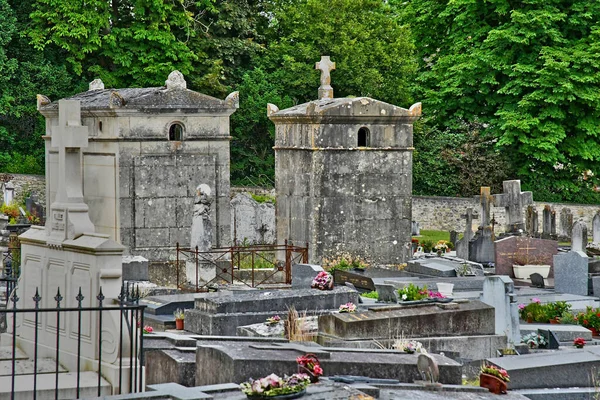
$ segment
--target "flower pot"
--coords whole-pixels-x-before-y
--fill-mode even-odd
[[[516,263],[513,267],[513,271],[515,278],[520,279],[529,279],[530,275],[534,273],[539,273],[544,279],[548,277],[550,270],[550,265],[516,265]]]
[[[313,383],[317,383],[319,380],[319,376],[314,374],[307,368],[301,365],[298,365],[298,373],[300,373],[308,375],[310,378],[310,382]]]
[[[560,324],[560,320],[559,322],[558,318],[552,318],[554,319],[550,319],[549,322],[551,324]]]
[[[598,336],[598,332],[596,328],[590,327],[591,328],[586,328],[589,329],[591,332],[593,337],[594,336]]]
[[[527,319],[527,323],[533,323],[533,318],[532,317],[528,317]]]
[[[453,288],[454,284],[450,283],[446,283],[441,282],[437,283],[436,282],[438,292],[442,294],[442,295],[446,297],[450,297],[452,296]]]
[[[507,392],[507,382],[491,374],[481,373],[480,376],[480,387],[486,388],[491,392],[495,394],[502,394]]]
[[[176,319],[175,321],[176,329],[179,330],[183,330],[184,328],[184,320],[182,319]]]

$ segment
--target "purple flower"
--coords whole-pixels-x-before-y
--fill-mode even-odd
[[[523,310],[525,308],[525,304],[519,304],[518,306],[519,310]]]
[[[531,299],[533,301],[531,302],[537,303],[539,303],[537,304],[541,303],[541,300],[538,298],[535,297]]]

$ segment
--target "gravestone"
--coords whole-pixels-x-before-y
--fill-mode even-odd
[[[149,281],[148,266],[148,260],[141,256],[124,256],[122,259],[122,268],[123,272],[122,279],[125,281]]]
[[[44,205],[40,204],[36,193],[32,193],[31,196],[25,199],[26,207],[27,211],[33,216],[40,219],[39,224],[43,226],[45,219]]]
[[[464,233],[462,239],[458,240],[456,247],[457,257],[467,260],[469,259],[469,242],[473,237],[473,231],[472,229],[473,219],[477,217],[477,215],[473,213],[473,209],[468,207],[465,214],[460,216],[466,220]]]
[[[543,264],[550,265],[550,272],[548,276],[550,278],[554,277],[553,256],[558,253],[558,242],[553,240],[513,236],[509,236],[498,240],[494,242],[495,256],[495,264],[496,274],[501,275],[506,275],[514,279],[513,265],[516,264],[515,260],[518,259],[528,258],[538,264]]]
[[[213,233],[213,227],[211,219],[211,206],[213,199],[212,190],[207,184],[200,184],[196,189],[196,196],[194,201],[190,248],[193,252],[197,249],[199,253],[210,251],[212,247]],[[188,281],[194,285],[198,282],[200,284],[213,280],[216,276],[216,265],[212,260],[210,254],[197,254],[198,262],[193,258],[189,258],[186,262],[186,276]]]
[[[594,216],[592,222],[592,243],[600,245],[600,211],[598,211]]]
[[[507,276],[503,275],[501,276],[494,276],[486,277],[484,281],[483,291],[481,297],[481,301],[495,308],[495,333],[501,335],[507,335],[508,341],[514,343],[520,343],[520,332],[518,306],[514,289],[514,282]]]
[[[376,287],[374,283],[372,278],[364,275],[364,272],[360,273],[351,271],[335,270],[333,274],[334,282],[337,285],[343,285],[347,282],[351,283],[360,291],[366,291],[370,292],[376,290]]]
[[[521,187],[520,180],[503,181],[503,193],[494,195],[494,204],[498,207],[504,207],[506,211],[506,217],[507,221],[506,232],[519,234],[525,229],[523,221],[523,207],[533,203],[533,199],[532,192],[521,192]]]
[[[555,232],[553,234],[553,219],[555,227],[555,213],[549,205],[545,205],[543,212],[543,220],[542,239],[556,239]]]
[[[480,223],[477,231],[474,237],[469,242],[468,260],[480,263],[494,263],[494,258],[493,245],[494,235],[492,221],[490,218],[490,208],[494,201],[494,197],[490,195],[490,187],[481,187],[479,199],[480,207]]]
[[[47,172],[55,186],[56,194],[50,208],[49,219],[46,227],[33,226],[19,237],[21,244],[21,276],[17,291],[21,308],[34,308],[33,298],[38,289],[42,298],[40,306],[44,308],[56,305],[54,298],[59,288],[64,300],[62,307],[76,307],[77,303],[75,299],[80,289],[84,297],[82,307],[98,306],[96,299],[101,290],[105,297],[104,304],[116,303],[121,287],[123,246],[109,239],[109,235],[97,234],[88,214],[88,207],[83,200],[81,170],[81,150],[87,146],[88,128],[81,125],[80,101],[60,100],[58,111],[59,115],[58,124],[50,127],[51,136],[48,141],[58,154],[58,165]],[[72,313],[62,314],[61,320],[60,363],[70,371],[76,371],[78,366],[78,325],[80,322],[85,345],[81,346],[81,357],[85,360],[87,370],[97,371],[99,357],[102,357],[102,376],[118,391],[121,383],[127,388],[129,379],[119,380],[119,365],[123,358],[129,358],[131,347],[127,335],[123,336],[123,347],[117,345],[121,314],[115,311],[103,313],[101,328],[96,315]],[[38,330],[32,329],[35,325],[34,314],[25,314],[17,323],[17,345],[32,359],[37,348],[51,354],[56,344],[56,320],[49,318],[40,318]],[[123,363],[123,375],[132,376],[128,372],[135,366]],[[100,328],[104,344],[100,350],[98,340]],[[38,346],[33,345],[38,335]],[[46,198],[50,198],[48,185]]]
[[[378,284],[376,285],[378,296],[378,301],[386,303],[398,303],[398,294],[397,290],[394,285],[388,284]]]
[[[320,272],[324,271],[322,267],[318,265],[306,264],[293,264],[292,267],[292,289],[310,288],[313,280],[318,274]]]
[[[11,181],[4,183],[4,185],[3,204],[10,205],[12,202],[14,198],[14,187],[13,183]]]
[[[537,210],[534,205],[528,205],[526,215],[526,230],[529,236],[534,237],[538,237],[538,222],[539,224],[538,214]],[[545,213],[544,216],[545,218]]]
[[[411,227],[412,227],[411,231],[413,236],[419,236],[420,234],[420,229],[419,222],[415,221],[412,221]]]
[[[571,233],[573,225],[573,215],[570,209],[565,207],[560,211],[559,235],[559,239],[566,240],[571,238]]]
[[[455,249],[458,241],[458,232],[453,230],[451,231],[450,232],[450,239],[449,241],[453,246]]]
[[[588,264],[590,259],[585,252],[585,247],[584,243],[587,243],[587,228],[583,222],[579,221],[573,225],[572,234],[572,250],[566,253],[561,253],[554,256],[554,266],[555,288],[556,292],[587,296],[588,294],[589,270]]]

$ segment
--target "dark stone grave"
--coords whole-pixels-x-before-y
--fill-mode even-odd
[[[509,236],[494,242],[495,256],[495,266],[497,275],[507,275],[514,279],[513,266],[516,258],[525,258],[530,260],[532,264],[546,264],[551,266],[549,275],[549,279],[554,277],[553,260],[553,256],[558,253],[558,241],[542,239],[517,236]]]
[[[357,290],[362,292],[366,291],[368,292],[375,291],[376,287],[373,281],[370,277],[364,275],[364,270],[358,269],[354,269],[353,271],[349,271],[335,270],[333,274],[334,280],[334,284],[339,285],[343,285],[347,282],[352,283]]]

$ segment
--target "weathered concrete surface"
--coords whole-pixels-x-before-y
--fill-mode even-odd
[[[269,117],[276,126],[275,161],[277,204],[276,214],[278,243],[288,238],[295,243],[309,243],[309,262],[318,264],[325,258],[332,258],[347,253],[376,263],[395,264],[405,262],[411,255],[412,124],[420,115],[420,104],[415,104],[408,110],[369,98],[356,98],[322,99],[279,111],[271,104]],[[359,146],[359,132],[367,132],[367,141]]]
[[[253,199],[249,193],[239,193],[231,201],[231,215],[232,237],[232,243],[265,244],[272,244],[276,243],[275,223],[275,204],[268,202],[260,203]]]

